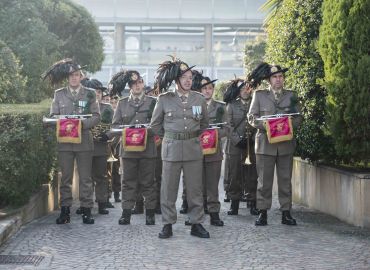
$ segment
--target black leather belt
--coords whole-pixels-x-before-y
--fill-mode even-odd
[[[176,132],[165,132],[164,137],[164,138],[178,140],[187,140],[198,137],[198,132],[184,132],[180,133]]]

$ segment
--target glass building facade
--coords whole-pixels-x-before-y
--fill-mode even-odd
[[[142,73],[148,85],[152,85],[158,64],[170,58],[166,55],[174,55],[191,65],[196,65],[198,70],[211,77],[226,80],[244,74],[243,64],[244,46],[245,42],[264,34],[262,27],[265,14],[258,9],[266,0],[74,0],[88,9],[95,19],[105,43],[105,59],[101,71],[93,75],[106,83],[112,75],[121,69],[135,69]]]

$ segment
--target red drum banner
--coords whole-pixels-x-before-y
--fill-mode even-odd
[[[201,144],[203,149],[203,153],[204,155],[208,155],[213,154],[217,152],[218,142],[218,129],[208,129],[204,131],[203,131],[200,137]]]
[[[161,139],[158,135],[155,135],[154,137],[155,145],[158,146],[160,145],[162,140]]]
[[[123,150],[130,152],[140,152],[145,150],[146,149],[147,139],[147,129],[145,128],[123,128],[122,139]]]
[[[80,119],[58,119],[57,122],[57,127],[56,131],[57,141],[60,143],[69,143],[80,144],[81,142],[81,130],[82,124]]]
[[[280,118],[270,119],[266,121],[266,128],[268,140],[270,143],[274,143],[292,140],[293,136],[293,129],[291,119],[290,117],[282,117]]]

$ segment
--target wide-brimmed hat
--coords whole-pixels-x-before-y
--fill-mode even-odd
[[[157,70],[155,78],[155,85],[156,85],[159,92],[167,91],[170,86],[171,86],[172,82],[178,80],[179,76],[180,77],[186,72],[190,70],[196,66],[189,66],[188,64],[173,56],[170,56],[171,60],[166,61],[160,64],[158,69]]]
[[[216,79],[212,80],[208,77],[203,77],[203,79],[201,81],[201,88],[202,88],[208,85],[208,84],[212,84],[214,87],[214,83],[218,80]]]
[[[85,79],[81,80],[81,84],[86,87],[96,90],[100,90],[104,93],[107,88],[103,86],[103,85],[100,81],[96,79],[84,78]]]
[[[280,73],[284,73],[288,71],[288,68],[283,68],[279,65],[273,65],[275,64],[271,65],[270,66],[268,75],[267,73],[268,78],[275,74]]]
[[[109,91],[111,96],[117,95],[121,96],[122,92],[125,88],[128,83],[129,87],[133,86],[132,85],[138,81],[143,79],[138,71],[134,70],[122,70],[115,74],[111,79],[108,85]]]
[[[53,84],[58,84],[60,83],[69,77],[69,75],[77,71],[81,71],[82,69],[86,67],[87,66],[81,66],[76,62],[73,59],[67,58],[59,61],[55,63],[44,72],[41,76],[43,80],[48,79]]]

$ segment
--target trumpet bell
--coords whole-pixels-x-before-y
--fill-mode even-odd
[[[107,160],[107,162],[112,163],[117,161],[119,160],[115,158],[113,154],[111,154]]]

